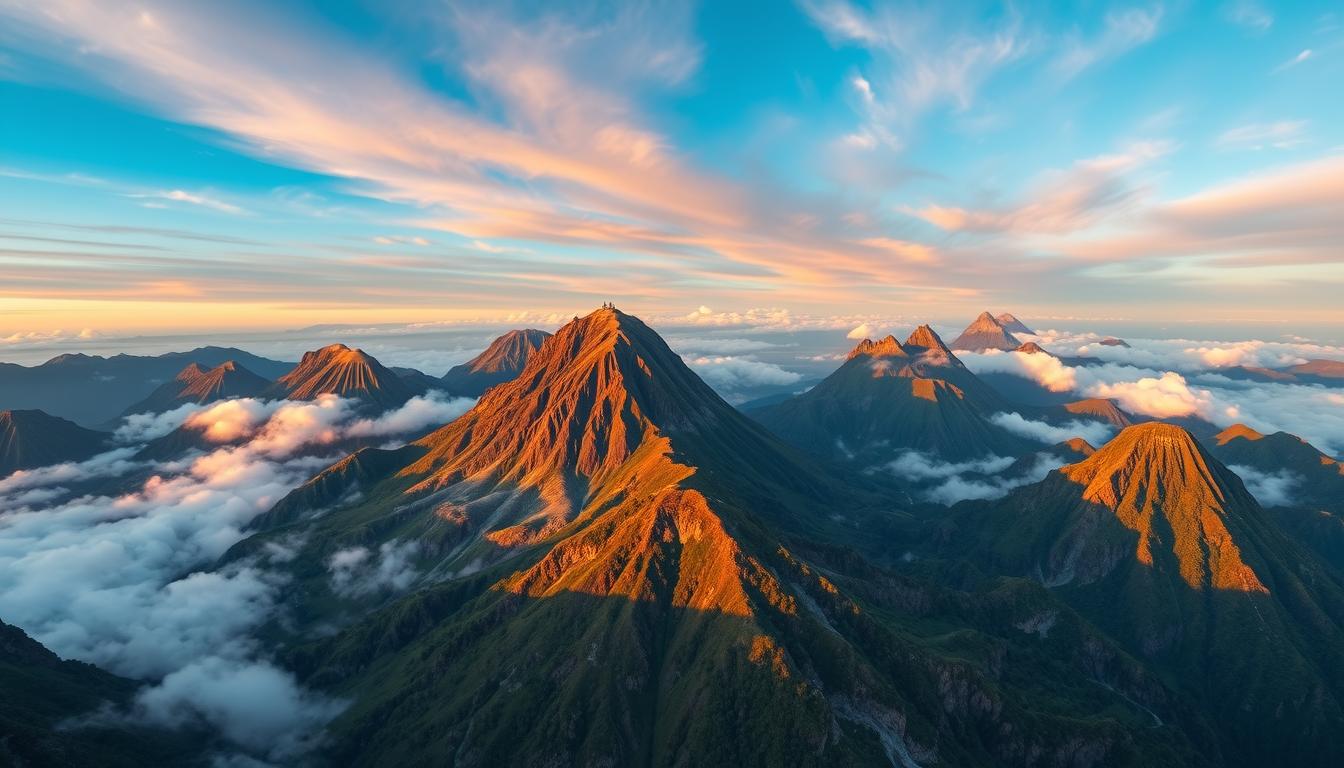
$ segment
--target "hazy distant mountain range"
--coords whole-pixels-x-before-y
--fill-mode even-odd
[[[982,314],[949,346],[927,325],[905,338],[862,339],[832,373],[810,389],[734,409],[642,320],[606,306],[555,331],[514,330],[441,378],[385,366],[361,350],[331,344],[290,365],[219,348],[156,358],[63,356],[36,368],[0,368],[0,482],[0,564],[8,533],[65,504],[128,506],[217,460],[285,451],[280,426],[308,435],[313,446],[284,453],[309,468],[233,527],[222,558],[176,565],[181,571],[274,584],[279,603],[261,624],[229,637],[326,705],[311,734],[279,751],[220,726],[204,703],[175,728],[149,728],[141,715],[159,704],[130,681],[86,664],[61,661],[17,628],[0,624],[0,693],[0,732],[0,758],[20,765],[205,764],[223,757],[320,765],[1184,765],[1340,765],[1344,748],[1344,466],[1294,435],[1138,415],[1106,397],[1026,401],[966,366],[957,351],[1052,356],[1016,316]],[[464,414],[421,428],[405,418],[440,401],[437,394],[480,398]],[[1255,375],[1330,378],[1336,368],[1317,363]],[[295,410],[274,426],[278,405],[324,407],[331,395],[350,411]],[[209,424],[171,415],[225,404]]]

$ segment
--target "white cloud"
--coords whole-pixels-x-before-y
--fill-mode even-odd
[[[689,366],[708,383],[717,390],[730,393],[754,387],[776,385],[782,386],[795,383],[802,379],[801,374],[784,369],[778,365],[743,357],[725,356],[701,356],[685,359]]]
[[[671,335],[664,339],[671,348],[683,354],[702,353],[717,355],[734,355],[771,349],[780,345],[765,340],[734,337],[713,337],[707,338],[679,336]]]
[[[145,463],[131,460],[138,449],[131,447],[124,447],[105,452],[80,462],[68,462],[25,470],[18,470],[0,480],[0,501],[21,506],[11,495],[25,489],[39,489],[67,482],[121,475]]]
[[[1124,409],[1137,413],[1163,418],[1197,415],[1207,416],[1213,412],[1215,405],[1212,394],[1207,390],[1192,389],[1183,375],[1168,371],[1157,377],[1143,377],[1133,381],[1095,384],[1089,391],[1091,395],[1116,399]]]
[[[1289,69],[1307,61],[1313,56],[1313,49],[1304,49],[1295,56],[1276,67],[1273,71],[1278,72]]]
[[[412,398],[406,404],[375,419],[362,419],[351,424],[345,430],[346,435],[358,437],[410,434],[431,426],[437,427],[451,422],[475,405],[476,399],[467,397],[454,397],[438,391],[431,391],[425,395]]]
[[[1109,439],[1113,431],[1112,427],[1105,423],[1093,420],[1072,420],[1061,425],[1053,425],[1046,422],[1026,419],[1016,412],[995,413],[989,418],[992,422],[1009,431],[1024,437],[1044,443],[1053,445],[1079,436],[1094,446],[1099,446]]]
[[[1300,145],[1305,141],[1304,133],[1308,122],[1304,120],[1284,120],[1271,123],[1247,124],[1230,129],[1219,136],[1216,143],[1220,148],[1238,150],[1259,150],[1267,148],[1285,149]]]
[[[867,72],[849,77],[856,98],[856,108],[865,122],[860,130],[852,133],[846,143],[864,150],[881,143],[899,150],[903,144],[899,135],[926,111],[944,104],[963,111],[971,106],[980,88],[1000,69],[1024,54],[1029,46],[1015,14],[991,28],[976,28],[967,23],[967,15],[886,4],[870,9],[842,0],[809,0],[801,5],[814,24],[836,45],[853,45],[866,49],[871,59]]]
[[[136,698],[136,716],[148,722],[169,727],[178,727],[204,722],[219,728],[231,742],[273,759],[292,760],[309,751],[316,745],[323,726],[344,709],[344,703],[315,695],[302,689],[288,673],[268,663],[207,656],[171,672],[157,684],[141,691]]]
[[[318,728],[340,705],[301,690],[290,676],[272,666],[251,633],[274,614],[285,579],[267,566],[293,557],[292,547],[268,547],[254,559],[206,572],[242,536],[248,522],[339,456],[328,446],[353,434],[387,434],[432,423],[467,404],[427,396],[375,419],[351,422],[353,411],[341,398],[325,397],[313,402],[235,400],[184,410],[171,416],[217,440],[244,441],[156,465],[148,479],[117,495],[81,497],[62,501],[61,487],[95,477],[121,477],[150,465],[130,459],[138,446],[122,447],[89,460],[14,473],[0,484],[0,614],[64,657],[92,662],[119,674],[150,681],[129,716],[169,725],[205,720],[221,728],[225,736],[253,754],[282,762],[311,745]],[[347,587],[354,592],[407,588],[415,578],[415,542],[382,547],[350,575]],[[144,437],[162,430],[163,424],[141,422],[123,435]]]
[[[1072,77],[1104,60],[1118,56],[1150,41],[1156,36],[1164,12],[1160,4],[1149,9],[1132,8],[1108,13],[1101,34],[1091,38],[1076,36],[1067,44],[1062,55],[1054,63],[1054,67],[1063,77]]]
[[[1247,489],[1263,507],[1288,506],[1294,503],[1293,490],[1301,481],[1300,476],[1288,470],[1281,470],[1271,473],[1262,472],[1252,467],[1243,465],[1228,465],[1228,468],[1242,479]]]
[[[1015,352],[999,353],[992,354],[959,352],[958,356],[966,366],[976,373],[1008,373],[1033,380],[1051,392],[1071,392],[1078,388],[1077,368],[1066,365],[1057,358],[1049,355]]]
[[[886,465],[887,469],[899,477],[909,480],[925,480],[945,478],[957,475],[970,473],[979,474],[993,474],[1003,471],[1013,464],[1014,459],[1010,457],[987,456],[981,459],[958,462],[945,462],[929,454],[916,451],[908,451]]]
[[[401,591],[409,587],[419,575],[414,565],[414,559],[421,551],[417,541],[388,541],[381,544],[376,556],[367,547],[357,546],[339,550],[330,556],[327,563],[331,586],[335,593],[345,596],[356,596],[369,594],[384,590]]]
[[[1246,381],[1223,376],[1218,371],[1236,365],[1275,367],[1318,357],[1343,358],[1342,349],[1301,341],[1279,342],[1253,341],[1219,342],[1131,339],[1134,348],[1105,347],[1088,342],[1072,350],[1110,362],[1075,366],[1047,356],[1018,353],[958,353],[963,362],[974,372],[1009,373],[1034,381],[1051,392],[1116,398],[1127,411],[1160,418],[1197,416],[1222,427],[1243,421],[1259,431],[1286,431],[1303,438],[1331,455],[1344,451],[1344,398],[1336,391],[1318,386],[1289,383]],[[1067,336],[1059,335],[1054,348],[1062,350]]]
[[[86,328],[79,331],[68,332],[63,330],[15,332],[5,336],[0,336],[0,347],[15,348],[31,346],[42,346],[59,343],[81,343],[97,338],[99,334],[92,329]]]
[[[126,416],[114,432],[114,437],[118,442],[129,443],[145,442],[168,434],[180,426],[190,416],[204,409],[200,404],[184,404],[174,409],[159,413],[142,413]]]
[[[227,443],[251,436],[260,424],[265,423],[285,405],[283,401],[263,401],[251,398],[242,398],[222,401],[189,413],[183,422],[183,426],[202,433],[203,437],[212,443]],[[336,402],[333,398],[326,402]]]
[[[916,494],[927,501],[947,505],[969,499],[989,499],[1002,497],[1014,488],[1041,480],[1052,470],[1062,465],[1061,459],[1048,453],[1037,454],[1034,463],[1019,475],[1009,476],[1001,474],[1016,462],[1012,457],[987,456],[981,459],[961,462],[945,462],[925,453],[910,450],[885,466],[886,470],[916,485]]]
[[[857,340],[868,338],[872,333],[872,327],[867,323],[862,323],[849,331],[846,335],[846,339]]]
[[[1223,15],[1229,22],[1257,33],[1262,33],[1268,30],[1274,23],[1274,16],[1259,3],[1252,0],[1236,0],[1224,6]]]
[[[132,194],[130,197],[159,199],[185,203],[231,214],[241,214],[246,212],[240,207],[208,195],[189,192],[178,189],[139,194]],[[152,203],[145,204],[154,207]]]

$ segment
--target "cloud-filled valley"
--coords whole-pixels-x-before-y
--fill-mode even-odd
[[[299,484],[343,455],[342,440],[405,437],[454,419],[475,401],[434,392],[376,416],[367,416],[350,401],[329,394],[311,402],[234,399],[203,406],[189,405],[155,416],[130,417],[116,435],[125,444],[87,460],[16,472],[0,481],[0,616],[19,625],[60,655],[90,661],[118,674],[150,681],[130,711],[108,715],[174,726],[204,722],[220,729],[227,739],[258,757],[287,761],[308,748],[322,725],[343,705],[302,690],[251,637],[263,623],[275,619],[286,580],[267,565],[286,556],[278,549],[216,570],[213,564],[243,536],[248,523]],[[164,461],[134,458],[142,443],[181,428],[199,433],[211,447]],[[131,486],[111,495],[83,494],[70,498],[66,489],[84,482],[122,478]],[[404,586],[402,572],[388,563],[397,553],[386,553],[371,578]]]

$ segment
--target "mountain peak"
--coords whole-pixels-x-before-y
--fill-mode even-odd
[[[1232,515],[1259,508],[1233,474],[1208,454],[1187,430],[1171,424],[1151,422],[1128,427],[1090,457],[1060,470],[1065,477],[1083,487],[1082,499],[1111,509],[1122,524],[1139,534],[1136,555],[1139,562],[1152,567],[1156,550],[1175,557],[1182,579],[1194,589],[1206,587],[1251,592],[1268,592],[1253,569],[1245,563],[1228,527]]]
[[[1132,416],[1120,408],[1115,400],[1106,398],[1090,398],[1067,403],[1061,406],[1067,413],[1087,417],[1110,424],[1123,429],[1134,424],[1135,420]]]
[[[1027,354],[1044,354],[1054,356],[1038,344],[1033,341],[1021,344],[1015,351]]]
[[[951,356],[951,351],[936,332],[928,324],[922,324],[911,333],[904,343],[904,347],[914,347],[924,350],[942,350]]]
[[[972,351],[983,351],[988,349],[1013,350],[1020,346],[1020,341],[1011,335],[990,312],[986,311],[980,314],[962,333],[952,344],[952,349]]]
[[[1265,435],[1242,423],[1238,423],[1229,427],[1216,435],[1215,440],[1217,445],[1222,446],[1235,439],[1245,439],[1251,441],[1257,441],[1263,439]]]
[[[489,389],[470,412],[422,440],[431,452],[422,464],[427,468],[451,453],[452,472],[438,472],[430,484],[437,484],[488,471],[510,478],[539,482],[557,472],[573,472],[590,478],[620,466],[645,444],[670,432],[706,432],[737,413],[698,378],[655,332],[637,318],[610,307],[604,307],[564,325],[530,356],[518,377]],[[462,448],[462,440],[470,441],[470,449]]]
[[[874,357],[909,357],[908,353],[892,334],[876,342],[866,338],[859,342],[848,355],[848,359],[863,355]]]
[[[175,377],[175,381],[182,382],[192,382],[206,375],[207,371],[199,363],[193,362],[183,368]]]
[[[362,350],[338,343],[305,353],[297,366],[279,379],[271,389],[270,395],[293,400],[312,400],[323,394],[333,394],[360,399],[386,407],[401,405],[414,394],[406,383],[392,371]]]
[[[203,404],[229,398],[262,396],[271,386],[271,382],[232,360],[227,360],[208,370],[194,362],[186,366],[174,379],[159,386],[147,397],[126,408],[122,415],[144,413],[159,413],[170,410],[186,403]]]
[[[512,379],[522,371],[530,356],[534,354],[552,334],[536,329],[516,329],[509,331],[493,340],[485,350],[474,358],[449,370],[441,379],[445,387],[454,394],[477,397],[490,387]]]

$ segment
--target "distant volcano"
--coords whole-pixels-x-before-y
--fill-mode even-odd
[[[332,394],[354,399],[383,408],[398,407],[415,395],[414,389],[395,373],[361,350],[351,348],[343,344],[333,344],[314,351],[306,352],[297,366],[279,379],[267,391],[267,395],[275,399],[312,400],[323,394]]]
[[[951,345],[953,349],[980,352],[992,349],[1009,351],[1018,348],[1021,344],[990,312],[982,312],[962,333]]]
[[[534,329],[510,330],[497,338],[479,355],[466,363],[456,366],[447,372],[441,379],[443,387],[455,395],[477,397],[490,387],[515,378],[524,368],[529,358],[551,334],[545,331]]]
[[[234,361],[226,361],[208,370],[195,363],[188,364],[173,380],[160,386],[145,399],[127,408],[124,414],[147,413],[158,413],[170,410],[187,403],[202,404],[235,397],[259,397],[271,386],[271,382],[253,373]]]

